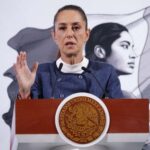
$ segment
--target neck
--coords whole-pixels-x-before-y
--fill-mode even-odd
[[[82,67],[87,68],[88,64],[89,64],[89,60],[85,57],[83,57],[83,59],[80,63],[74,64],[72,65],[65,62],[61,59],[62,58],[57,59],[56,63],[57,67],[59,70],[60,71],[66,73],[73,73],[78,74],[79,73],[83,73],[84,69],[83,71]],[[61,68],[60,66],[62,65],[60,64],[63,64]],[[61,69],[59,69],[60,67]]]
[[[80,63],[83,59],[83,55],[77,55],[79,56],[75,55],[70,55],[63,57],[65,56],[61,55],[61,59],[66,63],[71,65]]]

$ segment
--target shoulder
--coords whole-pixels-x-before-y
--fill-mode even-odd
[[[90,59],[89,64],[89,68],[96,71],[96,70],[99,71],[97,70],[110,71],[108,72],[112,71],[111,72],[115,70],[113,66],[107,63],[98,61],[91,61]]]
[[[47,72],[51,70],[53,67],[54,69],[55,63],[56,62],[51,62],[53,63],[47,63],[39,64],[38,68],[38,72]]]

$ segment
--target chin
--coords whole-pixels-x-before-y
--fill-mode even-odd
[[[129,69],[131,70],[128,69],[126,70],[116,70],[118,75],[129,75],[134,73],[134,70]]]
[[[126,74],[133,74],[134,72],[134,68],[130,68],[129,69],[128,68],[126,72],[128,73]]]
[[[77,56],[78,55],[78,51],[71,51],[67,53],[66,54],[66,55],[71,57],[72,56]]]

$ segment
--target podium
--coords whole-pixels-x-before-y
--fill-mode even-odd
[[[36,149],[37,150],[49,150],[56,146],[67,144],[60,137],[57,132],[55,125],[55,113],[59,104],[62,103],[60,99],[41,99],[36,100],[17,100],[15,106],[13,118],[12,133],[11,142],[12,140],[11,146],[11,150],[26,150],[24,149],[32,150]],[[105,138],[98,144],[105,146],[109,149],[122,150],[127,150],[125,149],[132,150],[141,150],[144,143],[148,137],[149,131],[149,103],[148,99],[104,99],[103,101],[107,107],[109,112],[110,118],[110,124],[108,132]]]

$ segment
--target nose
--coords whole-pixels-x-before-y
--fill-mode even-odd
[[[71,27],[69,27],[67,28],[66,37],[68,38],[72,38],[74,33],[74,32]]]
[[[131,48],[129,57],[135,59],[136,58],[136,54],[134,49],[132,49]]]

